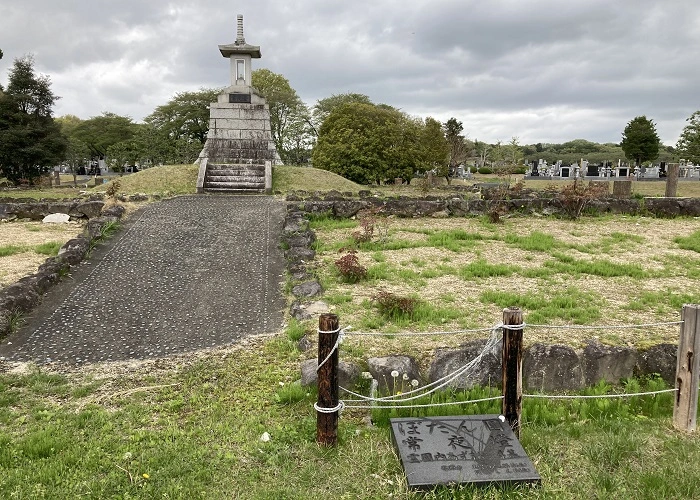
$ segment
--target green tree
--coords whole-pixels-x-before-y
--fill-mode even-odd
[[[685,120],[689,123],[684,128],[677,142],[675,154],[681,159],[691,161],[696,165],[700,164],[700,111],[695,111],[690,117]]]
[[[330,113],[335,109],[345,104],[354,103],[373,104],[369,97],[363,94],[355,93],[343,93],[341,94],[335,94],[329,97],[319,100],[313,108],[310,122],[313,135],[317,137],[321,126]]]
[[[298,159],[298,147],[306,141],[304,136],[308,134],[308,128],[304,126],[309,120],[309,111],[285,77],[266,69],[259,69],[252,72],[252,85],[266,100],[270,110],[270,122],[272,138],[281,160],[286,164],[294,164]]]
[[[141,149],[137,140],[133,139],[130,139],[112,144],[107,149],[106,156],[111,167],[114,171],[119,172],[123,175],[125,166],[129,165],[133,165],[137,163],[141,155]]]
[[[71,135],[84,142],[89,148],[93,157],[104,158],[107,156],[107,149],[114,144],[132,139],[136,134],[138,127],[130,117],[122,116],[109,112],[104,112],[103,114],[83,121],[74,129]]]
[[[65,160],[73,176],[74,185],[77,185],[77,174],[80,167],[86,165],[90,156],[90,151],[86,144],[80,140],[74,137],[68,137],[68,146],[66,151]]]
[[[205,143],[208,131],[210,114],[209,109],[210,104],[216,101],[221,90],[203,88],[195,92],[179,92],[167,103],[158,107],[144,119],[146,123],[163,133],[165,137],[175,140],[183,138],[198,142],[201,148]]]
[[[391,108],[361,103],[348,103],[335,108],[323,122],[313,154],[313,163],[315,167],[331,171],[360,184],[380,183],[385,180],[397,177],[411,178],[419,164],[419,151],[417,147],[419,131],[415,121],[410,119],[403,114]]]
[[[52,108],[57,98],[50,89],[50,81],[47,76],[37,75],[34,70],[34,61],[30,55],[14,60],[14,65],[10,71],[7,89],[0,94],[0,168],[7,179],[15,183],[24,178],[33,182],[52,167],[59,164],[64,158],[68,142],[52,116]]]
[[[635,161],[636,165],[642,165],[642,163],[657,158],[659,150],[660,139],[656,131],[655,125],[652,120],[646,118],[646,116],[638,116],[629,122],[625,128],[622,135],[621,147],[624,152],[627,159]]]
[[[450,176],[454,175],[456,168],[467,160],[469,152],[466,143],[466,137],[462,135],[463,127],[462,123],[453,117],[445,122],[444,127],[444,133],[448,144],[449,152],[449,171],[446,177],[449,183]]]
[[[450,148],[447,140],[443,132],[443,128],[441,123],[431,117],[426,118],[422,128],[420,144],[422,152],[421,158],[423,165],[422,171],[436,170],[438,175],[447,178],[449,183],[449,170]]]

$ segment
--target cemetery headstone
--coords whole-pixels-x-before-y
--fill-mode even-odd
[[[390,418],[393,440],[402,463],[409,487],[414,488],[431,488],[436,485],[470,483],[478,485],[486,485],[494,483],[539,483],[541,479],[534,466],[503,416],[495,415],[472,415],[466,416],[411,418]]]

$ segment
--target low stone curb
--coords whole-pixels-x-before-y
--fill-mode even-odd
[[[0,218],[5,214],[32,214],[32,220],[42,220],[48,210],[55,210],[67,209],[88,218],[88,223],[83,234],[66,242],[59,250],[57,256],[48,258],[35,272],[0,290],[0,339],[10,333],[13,328],[16,317],[29,313],[40,303],[41,297],[67,273],[71,267],[76,265],[86,258],[93,242],[99,240],[105,227],[119,220],[124,211],[112,207],[104,208],[104,202],[99,200],[92,201],[77,203],[73,208],[57,203],[34,203],[32,207],[18,209],[14,206],[8,208],[8,204],[0,204]]]
[[[566,345],[536,343],[524,350],[523,359],[523,387],[531,391],[554,392],[578,390],[593,386],[601,381],[616,384],[621,380],[635,376],[659,376],[671,386],[675,384],[676,357],[677,345],[660,344],[640,352],[631,348],[607,346],[596,342],[590,342],[584,349],[575,349]],[[434,382],[454,372],[478,355],[486,344],[486,339],[470,341],[459,348],[436,350],[427,372],[423,374],[419,371],[416,359],[405,355],[393,355],[366,359],[369,373],[377,380],[384,391],[394,392],[392,385],[398,386],[403,383],[403,393],[412,380],[417,380],[421,385]],[[501,387],[501,347],[499,343],[492,351],[486,353],[481,362],[475,370],[452,381],[448,387],[456,389],[470,389],[477,385],[482,386]],[[358,363],[342,362],[341,374],[348,388],[357,383],[362,372]],[[317,381],[315,374],[315,358],[302,363],[302,385],[315,385]],[[399,373],[397,380],[391,377],[393,370]],[[313,374],[310,368],[313,364]]]

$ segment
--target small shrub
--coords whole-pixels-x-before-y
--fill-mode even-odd
[[[105,192],[108,198],[112,199],[116,199],[121,187],[121,182],[119,179],[115,179],[110,183]]]
[[[371,298],[373,302],[384,316],[391,318],[403,317],[408,316],[412,316],[419,302],[417,298],[400,296],[386,291],[381,291]]]
[[[491,168],[487,167],[482,167],[478,169],[478,173],[481,174],[492,174],[493,172],[493,170]]]
[[[340,274],[346,282],[355,283],[363,279],[367,276],[367,269],[360,264],[355,251],[351,251],[347,254],[335,261],[335,266]]]
[[[568,217],[575,220],[579,218],[586,207],[594,200],[607,197],[609,193],[609,189],[606,184],[598,183],[590,183],[586,186],[580,179],[576,179],[573,183],[562,188],[556,196],[557,202]]]

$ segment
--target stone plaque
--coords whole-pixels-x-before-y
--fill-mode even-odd
[[[251,95],[249,94],[230,93],[229,96],[229,103],[251,103]]]
[[[473,483],[479,485],[487,485],[493,483],[540,483],[540,477],[504,417],[497,415],[410,418],[390,418],[393,440],[403,465],[409,487],[416,488],[428,488],[442,484]]]

